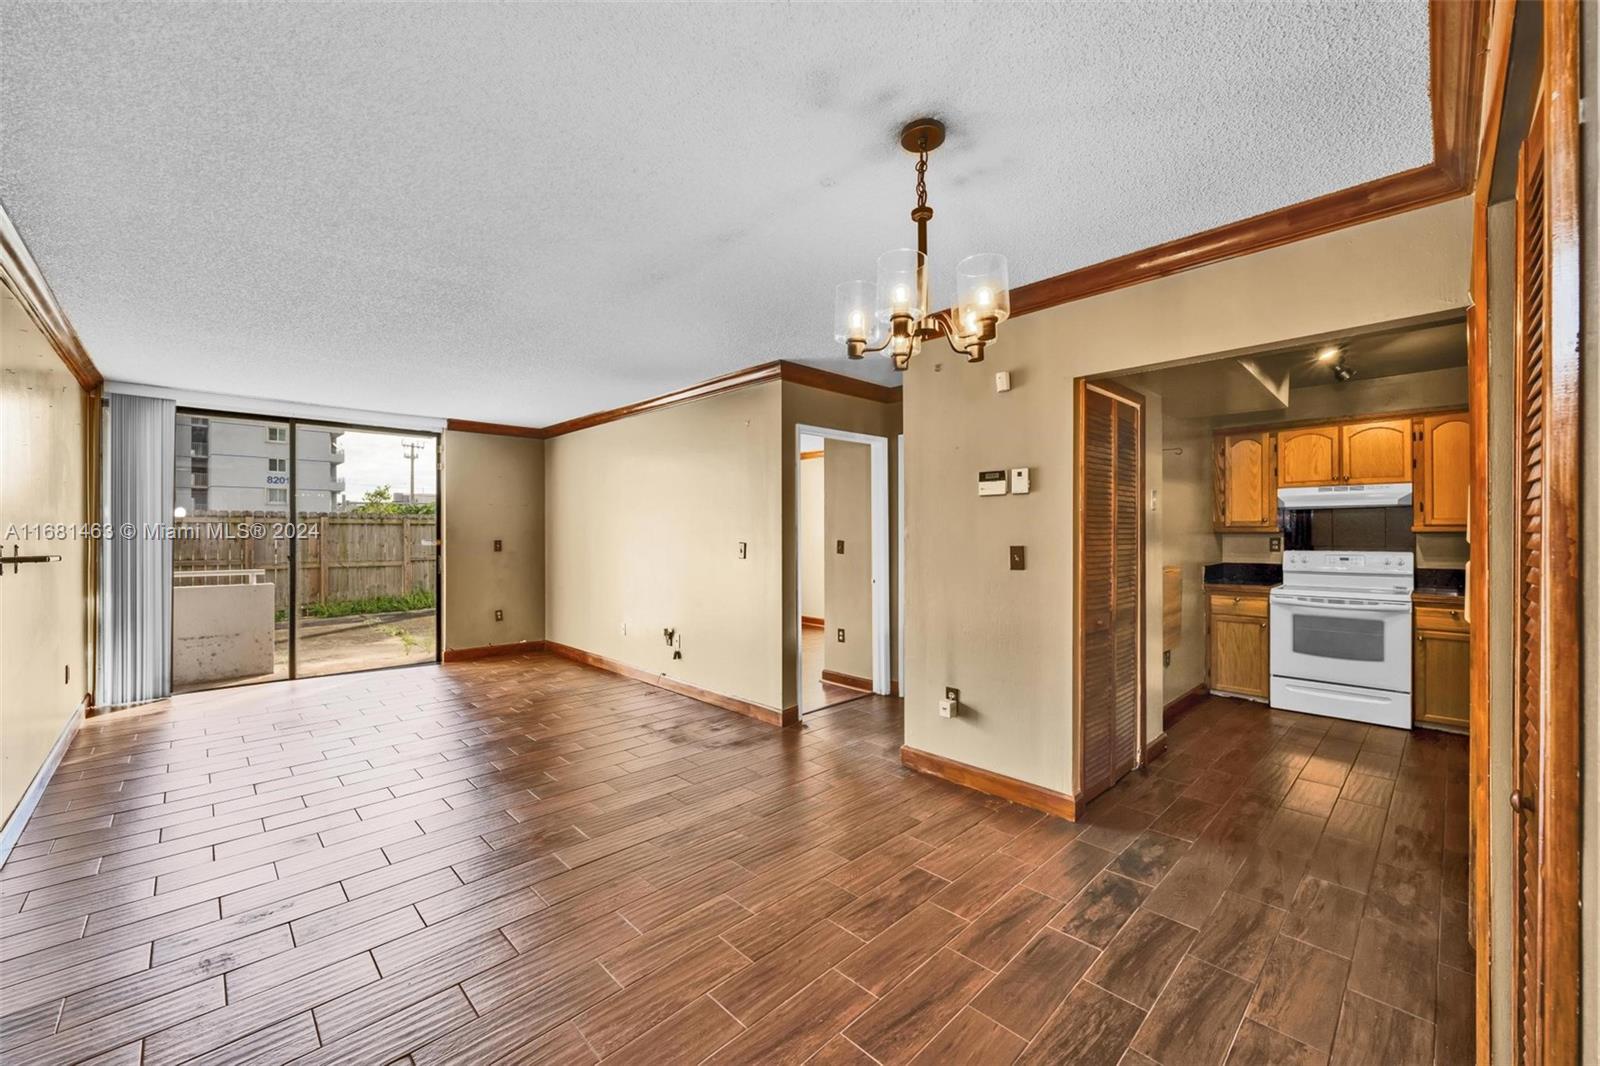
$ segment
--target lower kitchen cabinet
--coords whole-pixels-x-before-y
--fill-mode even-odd
[[[1413,719],[1415,725],[1465,731],[1469,724],[1470,629],[1460,608],[1419,607],[1414,612],[1413,678]]]
[[[1270,696],[1270,640],[1267,590],[1208,590],[1207,632],[1208,636],[1208,684],[1211,692],[1263,700]]]

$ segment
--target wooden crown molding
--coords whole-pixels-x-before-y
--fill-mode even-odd
[[[85,392],[92,392],[103,384],[104,378],[91,359],[32,256],[2,205],[0,205],[0,280],[28,312]]]
[[[452,429],[550,438],[608,423],[632,416],[770,381],[783,381],[885,404],[901,402],[901,386],[887,386],[810,366],[779,360],[745,368],[647,399],[563,421],[543,428],[508,426],[451,419],[447,426]]]
[[[532,439],[545,439],[548,435],[546,430],[540,427],[524,426],[459,419],[448,419],[446,425],[447,431],[467,432],[517,437]]]
[[[1012,290],[1012,317],[1044,309],[1445,201],[1471,191],[1476,160],[1487,28],[1488,0],[1430,0],[1430,92],[1432,105],[1434,158],[1433,163],[1025,285]]]

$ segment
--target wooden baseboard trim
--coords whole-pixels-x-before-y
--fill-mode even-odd
[[[781,710],[738,698],[716,693],[665,675],[651,672],[595,653],[553,641],[545,641],[544,649],[563,658],[661,688],[734,712],[775,727],[795,726],[799,721],[798,708],[792,707]]]
[[[1203,701],[1210,694],[1207,685],[1203,683],[1196,686],[1165,705],[1163,709],[1163,730],[1168,729],[1185,714]]]
[[[1147,766],[1166,752],[1168,745],[1167,736],[1165,732],[1147,742],[1144,750],[1143,765]]]
[[[821,673],[821,680],[826,683],[859,690],[869,693],[873,691],[872,679],[824,669]]]
[[[807,628],[820,629],[825,628],[825,621],[824,617],[801,615],[801,622],[802,628]]]
[[[442,655],[442,662],[459,662],[531,652],[545,651],[545,641],[539,640],[490,645],[456,649],[446,649]]]
[[[59,765],[83,723],[93,696],[85,695],[68,719],[35,776],[0,830],[0,866],[4,865]]]
[[[1076,821],[1079,805],[1077,797],[903,745],[900,760],[909,769],[945,780],[957,785],[1000,798],[1072,821]]]

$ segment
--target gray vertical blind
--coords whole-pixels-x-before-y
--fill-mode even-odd
[[[175,403],[171,400],[111,393],[104,402],[102,436],[102,519],[110,533],[101,540],[101,593],[96,705],[109,708],[166,697],[171,694],[171,606],[172,544],[163,533],[171,524],[173,500]]]

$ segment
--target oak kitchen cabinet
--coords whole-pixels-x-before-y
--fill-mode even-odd
[[[1460,607],[1418,606],[1414,609],[1413,682],[1413,719],[1415,724],[1465,731],[1469,723],[1470,630]]]
[[[1269,430],[1231,431],[1217,434],[1214,441],[1213,519],[1215,529],[1223,531],[1277,532],[1278,528],[1274,436]]]
[[[1341,426],[1341,484],[1380,484],[1411,481],[1411,418],[1400,418],[1350,423]]]
[[[1324,425],[1281,430],[1277,435],[1278,471],[1278,483],[1280,487],[1311,487],[1338,483],[1341,468],[1341,434],[1338,425]]]
[[[1270,663],[1269,602],[1267,589],[1207,586],[1208,687],[1213,692],[1262,700],[1268,699],[1270,690]]]
[[[1470,435],[1467,411],[1455,411],[1418,416],[1412,422],[1412,479],[1414,484],[1413,507],[1413,532],[1465,532],[1469,502]]]

